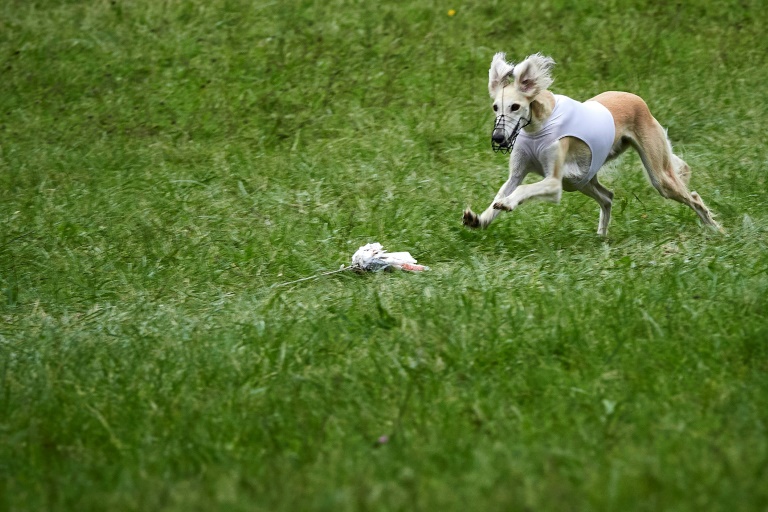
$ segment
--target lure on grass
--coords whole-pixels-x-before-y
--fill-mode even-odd
[[[429,267],[417,264],[417,260],[411,256],[410,252],[397,252],[389,253],[378,243],[370,243],[359,248],[354,254],[352,258],[352,266],[361,270],[372,271],[376,271],[391,268],[409,271],[420,271],[429,270]]]
[[[347,266],[342,265],[338,270],[330,271],[284,283],[273,285],[273,287],[285,286],[348,270],[352,270],[360,272],[371,271],[377,271],[393,269],[415,272],[419,272],[429,270],[428,266],[417,264],[417,260],[411,256],[409,252],[399,252],[389,253],[383,248],[381,244],[374,242],[362,246],[356,251],[352,257],[352,264]]]

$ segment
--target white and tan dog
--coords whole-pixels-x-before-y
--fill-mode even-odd
[[[486,228],[502,210],[510,211],[529,199],[539,199],[559,203],[563,191],[579,191],[597,201],[601,208],[597,234],[607,236],[613,193],[598,182],[597,172],[604,163],[615,158],[632,145],[638,153],[653,185],[663,197],[675,200],[692,208],[705,224],[721,230],[699,195],[686,189],[691,170],[686,163],[673,153],[665,131],[640,97],[626,92],[605,92],[583,103],[549,92],[548,87],[554,82],[550,74],[555,60],[540,54],[531,55],[515,66],[505,61],[505,53],[497,53],[493,58],[489,72],[489,91],[497,118],[492,137],[493,150],[511,151],[509,178],[499,191],[490,206],[479,216],[469,208],[464,211],[463,224],[472,228]],[[540,182],[519,185],[531,171],[544,177]]]

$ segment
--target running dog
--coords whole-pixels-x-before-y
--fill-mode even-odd
[[[662,196],[687,205],[697,213],[703,223],[722,231],[699,195],[687,189],[690,167],[673,152],[665,130],[653,116],[643,99],[631,93],[608,91],[582,103],[547,90],[553,82],[551,72],[555,60],[537,53],[516,65],[509,64],[503,52],[494,55],[489,72],[489,91],[496,120],[492,134],[492,146],[495,151],[511,152],[509,178],[496,195],[490,206],[479,215],[468,208],[463,213],[463,225],[472,228],[486,228],[502,210],[510,211],[531,198],[559,203],[563,191],[579,191],[596,201],[601,206],[597,234],[606,237],[610,219],[613,193],[598,182],[597,173],[604,163],[617,157],[631,146],[638,152],[652,184]],[[532,172],[544,178],[536,183],[520,185],[526,175]]]

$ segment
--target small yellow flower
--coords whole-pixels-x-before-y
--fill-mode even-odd
[[[456,10],[452,9],[451,9],[447,11],[448,16],[454,16],[456,14]]]

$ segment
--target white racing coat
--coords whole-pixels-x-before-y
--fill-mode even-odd
[[[606,161],[611,149],[615,135],[614,119],[606,107],[595,101],[579,102],[563,95],[555,95],[555,106],[551,114],[539,131],[532,134],[523,131],[519,134],[515,147],[526,160],[533,159],[541,170],[541,153],[561,138],[569,136],[582,140],[591,150],[591,164],[588,170],[580,168],[580,175],[575,176],[571,173],[567,178],[577,187],[581,187],[591,180]]]

